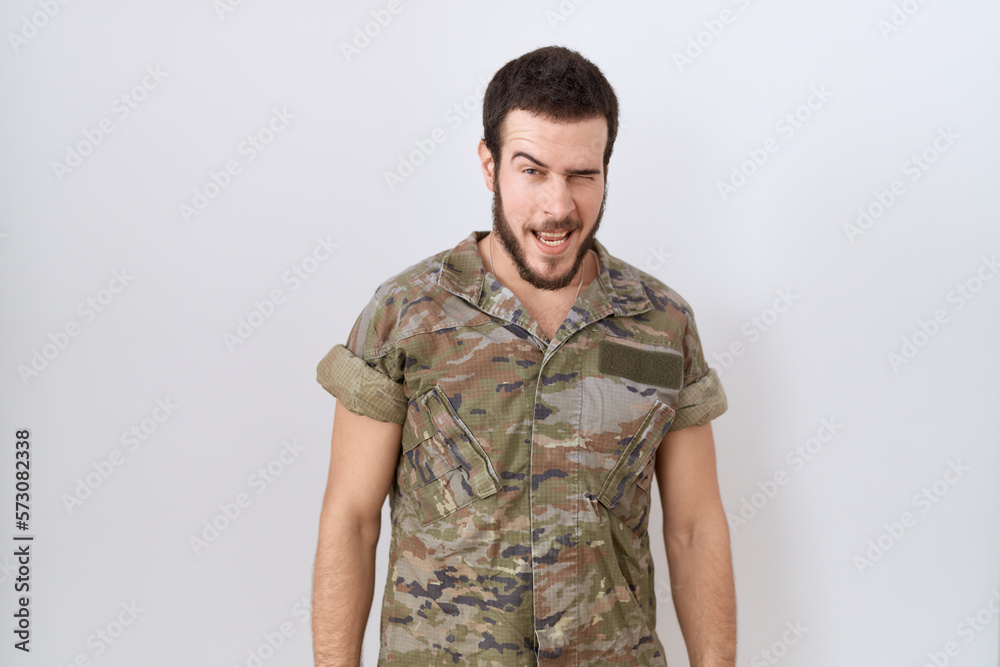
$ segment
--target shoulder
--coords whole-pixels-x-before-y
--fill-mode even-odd
[[[637,305],[638,313],[619,324],[613,335],[632,339],[648,345],[670,347],[684,357],[683,387],[702,377],[708,368],[705,358],[692,306],[677,290],[652,274],[626,262],[609,256],[609,272],[613,277],[612,282],[624,286],[620,291],[640,301]]]
[[[479,312],[454,293],[443,287],[440,280],[442,269],[454,249],[446,249],[429,256],[409,266],[386,279],[377,288],[366,309],[374,326],[374,332],[381,353],[385,353],[395,348],[400,339],[427,331],[432,331],[465,323],[478,316]]]
[[[651,308],[649,317],[666,317],[672,320],[686,322],[689,318],[693,318],[691,305],[677,290],[652,274],[605,251],[604,257],[612,284],[619,286],[632,293],[632,298],[649,300]]]
[[[387,308],[398,307],[400,303],[406,303],[436,290],[442,262],[450,250],[444,250],[425,258],[409,266],[386,279],[375,290],[374,299]]]
[[[691,317],[692,308],[688,301],[678,292],[673,288],[647,272],[636,269],[641,283],[646,294],[655,310],[671,313],[676,316]]]

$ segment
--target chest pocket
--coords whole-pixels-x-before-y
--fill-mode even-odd
[[[650,489],[655,467],[655,454],[675,415],[673,408],[655,398],[653,406],[645,416],[636,432],[626,444],[618,460],[608,475],[598,494],[598,501],[618,517],[634,532],[641,537],[646,537],[650,507]]]
[[[407,495],[422,525],[427,525],[447,516],[477,499],[494,495],[501,487],[500,481],[486,453],[453,408],[444,392],[436,385],[410,402],[402,439],[403,450],[398,470],[398,484]]]

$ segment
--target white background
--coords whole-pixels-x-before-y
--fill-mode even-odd
[[[990,264],[1000,251],[998,211],[999,6],[987,0],[622,2],[408,2],[388,14],[386,2],[247,1],[224,13],[210,0],[152,3],[14,1],[0,8],[0,371],[3,525],[0,552],[0,663],[7,665],[150,665],[252,665],[263,649],[266,665],[312,664],[308,605],[334,401],[314,380],[316,362],[341,341],[381,280],[489,225],[489,198],[474,151],[482,130],[478,89],[505,61],[553,42],[575,48],[599,65],[619,93],[622,126],[611,163],[607,212],[599,237],[612,253],[658,276],[693,304],[706,354],[722,376],[730,410],[714,423],[723,499],[732,518],[741,665],[997,665],[1000,571],[998,467],[1000,282]],[[14,651],[14,432],[31,430],[31,654]],[[688,663],[669,596],[662,536],[653,531],[661,593],[658,628],[673,667]],[[387,506],[364,661],[374,665],[388,526]],[[214,539],[195,549],[194,538],[242,493],[251,501]],[[238,345],[225,340],[274,289],[283,299]],[[446,138],[399,184],[385,182],[438,127]],[[267,127],[276,109],[294,116],[251,161],[243,141]],[[205,188],[231,159],[239,169],[224,188]],[[320,238],[338,246],[325,262],[308,262]],[[284,626],[287,635],[273,656],[264,640]],[[123,631],[116,625],[132,602],[141,610]],[[130,428],[148,429],[135,447],[121,441]],[[853,232],[861,207],[880,214]],[[791,306],[770,312],[780,292],[792,295]],[[298,285],[290,278],[296,266],[315,270]],[[178,406],[158,423],[157,400]],[[281,474],[263,483],[256,470],[270,466]],[[839,424],[833,437],[819,431],[824,418]],[[192,216],[197,191],[213,196]],[[91,142],[104,118],[114,129]],[[814,450],[797,464],[796,446]],[[740,184],[724,196],[718,183]]]

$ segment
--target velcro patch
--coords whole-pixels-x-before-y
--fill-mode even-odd
[[[608,340],[601,340],[599,347],[599,371],[624,377],[641,383],[679,390],[682,386],[683,358],[680,354],[637,349]]]

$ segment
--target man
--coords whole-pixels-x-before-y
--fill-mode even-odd
[[[316,378],[336,399],[329,479],[322,508],[313,597],[314,646],[317,666],[356,665],[373,594],[375,553],[383,501],[388,494],[393,525],[380,628],[379,665],[666,665],[664,651],[656,632],[656,584],[647,528],[654,471],[660,493],[673,598],[692,666],[735,665],[735,604],[728,529],[718,490],[711,420],[726,411],[726,398],[715,371],[706,365],[691,307],[659,280],[612,256],[595,237],[604,208],[608,167],[619,120],[614,91],[596,66],[572,50],[549,46],[512,60],[495,74],[484,96],[484,137],[478,148],[486,186],[494,193],[493,232],[475,231],[457,245],[405,269],[379,287],[343,345],[335,345],[319,364]]]

